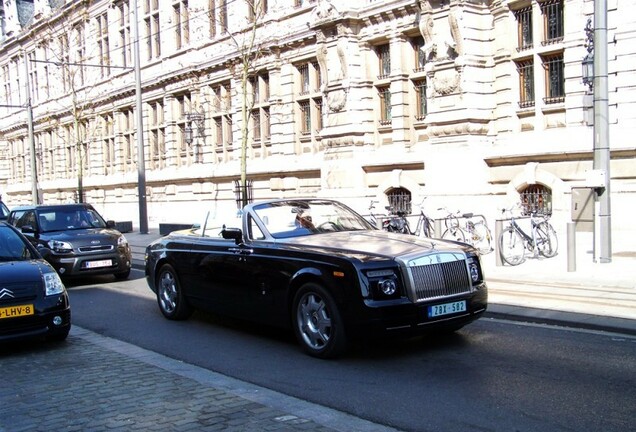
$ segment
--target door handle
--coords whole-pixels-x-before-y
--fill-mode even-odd
[[[235,254],[245,255],[249,255],[253,253],[253,249],[241,248],[229,248],[229,251]]]

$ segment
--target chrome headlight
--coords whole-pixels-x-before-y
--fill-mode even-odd
[[[48,242],[51,250],[58,253],[65,253],[72,252],[73,248],[73,247],[71,243],[55,240],[51,240]]]
[[[119,247],[124,247],[128,245],[128,242],[125,236],[123,235],[121,235],[118,239],[118,241],[117,242]]]
[[[398,277],[394,270],[388,269],[384,270],[371,270],[366,273],[369,285],[371,297],[377,300],[392,299],[399,298],[401,294],[400,285]]]
[[[45,295],[49,296],[63,293],[65,291],[65,287],[58,274],[53,272],[43,273],[43,279],[45,290]]]
[[[467,259],[468,270],[472,281],[474,283],[482,282],[483,278],[479,261],[478,257],[469,256]]]

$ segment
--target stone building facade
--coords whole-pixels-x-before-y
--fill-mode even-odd
[[[139,39],[146,193],[150,227],[163,222],[192,223],[207,208],[236,210],[237,185],[241,172],[242,142],[246,143],[246,174],[253,198],[312,196],[339,198],[364,214],[374,200],[379,213],[388,203],[418,215],[420,203],[434,217],[445,216],[441,208],[484,214],[490,223],[501,217],[501,209],[520,202],[552,215],[559,232],[571,218],[571,188],[586,184],[593,158],[593,97],[589,87],[583,83],[581,61],[587,52],[585,25],[594,12],[593,0],[257,0],[139,0]],[[133,0],[53,1],[3,0],[0,69],[0,190],[11,205],[31,202],[33,173],[30,155],[34,152],[40,201],[65,202],[77,200],[80,177],[85,198],[111,219],[138,221],[139,170],[137,162]],[[636,201],[636,37],[636,0],[608,0],[608,37],[612,222],[614,230],[635,238],[630,216]],[[248,81],[242,83],[242,55],[253,34]],[[32,107],[33,144],[28,136],[27,87]]]

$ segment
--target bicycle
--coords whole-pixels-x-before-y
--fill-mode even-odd
[[[425,237],[430,238],[434,236],[434,220],[425,214],[423,208],[424,201],[427,200],[425,196],[419,206],[420,210],[420,214],[414,231],[411,232],[412,235]]]
[[[503,229],[499,236],[498,242],[500,255],[503,261],[513,266],[521,264],[525,259],[526,250],[534,253],[535,257],[541,255],[547,258],[553,257],[557,254],[558,244],[558,240],[556,232],[550,223],[548,216],[538,216],[535,211],[530,215],[531,229],[531,234],[526,233],[519,225],[512,213],[512,209],[503,209],[502,213],[510,212],[510,221],[507,227]]]
[[[475,215],[472,213],[466,213],[460,214],[460,212],[452,213],[444,208],[439,209],[448,212],[445,221],[446,229],[442,235],[442,238],[467,243],[476,248],[481,255],[487,254],[493,251],[492,242],[492,234],[483,215]],[[460,219],[465,220],[462,225]]]
[[[377,218],[373,212],[375,205],[378,201],[372,200],[369,207],[370,215],[368,221],[378,228],[382,228],[384,231],[410,234],[410,228],[405,216],[405,212],[401,211],[394,211],[390,205],[385,207],[389,213],[390,217],[383,217],[381,224],[378,223]]]

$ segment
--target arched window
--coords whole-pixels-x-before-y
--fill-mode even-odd
[[[552,200],[551,189],[550,189],[543,185],[537,184],[527,186],[520,194],[521,206],[523,215],[529,215],[534,213],[542,215],[552,215]]]
[[[411,192],[407,189],[400,187],[398,188],[394,188],[386,192],[387,199],[394,213],[400,212],[404,212],[406,215],[411,214]]]

